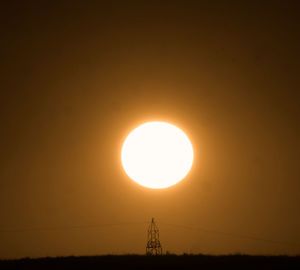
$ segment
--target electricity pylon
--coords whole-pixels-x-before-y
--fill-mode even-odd
[[[154,221],[154,218],[152,218],[152,220],[149,226],[148,231],[148,236],[146,248],[146,255],[162,255],[162,247],[159,238],[159,230],[157,226]]]

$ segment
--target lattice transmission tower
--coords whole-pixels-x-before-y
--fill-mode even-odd
[[[152,218],[152,220],[149,226],[148,231],[148,236],[146,248],[146,255],[162,255],[162,247],[159,238],[159,230],[154,220],[154,218]]]

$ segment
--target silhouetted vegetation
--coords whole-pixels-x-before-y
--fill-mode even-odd
[[[226,255],[222,256],[202,255],[196,255],[186,254],[178,256],[179,255],[167,254],[169,255],[157,256],[127,255],[83,256],[79,257],[72,256],[70,257],[57,257],[53,258],[49,257],[36,259],[26,258],[15,260],[4,260],[0,261],[0,269],[110,269],[114,268],[119,269],[166,269],[170,268],[175,269],[225,269],[280,269],[285,269],[296,268],[300,267],[300,256],[260,256],[238,255]]]

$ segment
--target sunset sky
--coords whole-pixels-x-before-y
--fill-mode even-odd
[[[1,34],[0,111],[0,258],[136,253],[145,254],[148,223],[154,216],[160,229],[160,240],[165,252],[222,254],[233,253],[266,254],[300,254],[300,135],[299,16],[300,4],[294,1],[161,1],[79,1],[20,1],[1,5],[0,28]],[[169,188],[154,190],[139,186],[127,176],[122,167],[121,150],[125,138],[132,129],[148,121],[165,121],[180,127],[190,139],[194,149],[194,162],[191,171],[183,181]]]

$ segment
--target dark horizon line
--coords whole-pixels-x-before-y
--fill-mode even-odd
[[[300,258],[300,254],[293,254],[295,255],[287,254],[277,254],[279,255],[271,254],[251,254],[243,253],[235,252],[237,253],[218,254],[196,253],[188,253],[184,252],[180,253],[167,252],[160,255],[148,255],[139,253],[135,253],[111,254],[112,253],[93,255],[79,255],[53,256],[33,257],[25,256],[27,257],[13,258],[6,259],[4,258],[0,258],[0,262],[9,261],[18,261],[41,260],[51,260],[60,259],[64,260],[71,259],[84,259],[93,258],[116,257],[145,257],[149,258],[170,257],[216,257],[220,258],[229,257],[251,257],[255,258],[259,257],[264,258],[274,258],[283,257]]]

